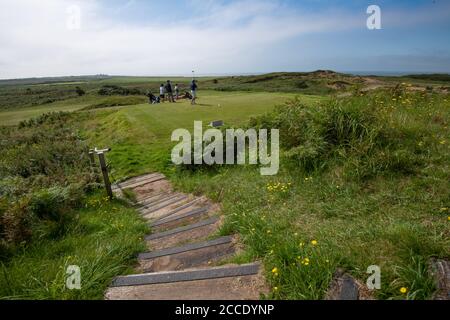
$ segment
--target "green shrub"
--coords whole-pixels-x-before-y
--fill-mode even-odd
[[[425,125],[419,129],[410,124],[420,120],[421,116],[417,110],[426,104],[427,97],[407,93],[401,87],[391,92],[384,92],[368,96],[362,95],[348,99],[332,100],[317,106],[304,105],[299,99],[294,99],[281,106],[277,107],[274,112],[250,120],[249,126],[256,128],[276,128],[280,130],[281,146],[283,150],[282,155],[298,168],[305,171],[331,169],[340,167],[344,169],[344,175],[356,178],[369,178],[379,174],[411,174],[422,164],[425,156],[417,147],[417,142],[427,136],[430,140],[432,136]],[[416,99],[417,104],[405,109],[405,103]]]
[[[0,129],[0,140],[2,151],[0,162],[0,249],[3,253],[31,240],[33,236],[40,237],[56,237],[62,235],[72,219],[71,211],[80,206],[84,194],[95,181],[95,177],[91,173],[86,147],[78,135],[72,121],[72,115],[65,113],[54,113],[44,115],[38,118],[23,122],[17,127]],[[0,256],[5,255],[0,252]]]
[[[75,90],[79,97],[80,96],[86,95],[85,94],[86,92],[78,86],[75,88]]]
[[[107,96],[112,95],[122,95],[126,96],[131,95],[140,95],[143,93],[137,88],[126,88],[115,85],[106,85],[102,87],[101,87],[98,92],[99,95]]]

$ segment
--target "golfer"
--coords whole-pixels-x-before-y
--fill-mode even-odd
[[[174,88],[175,96],[175,100],[177,101],[179,97],[179,87],[177,83]]]
[[[195,105],[196,104],[197,92],[198,87],[196,83],[196,80],[192,80],[191,87],[190,85],[192,97],[191,101],[191,105]]]
[[[160,89],[160,99],[163,103],[165,100],[165,89],[164,84],[161,84]]]
[[[172,85],[170,80],[167,80],[166,86],[165,87],[165,91],[166,91],[169,102],[174,102],[174,99]]]

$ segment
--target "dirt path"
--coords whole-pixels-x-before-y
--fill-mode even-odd
[[[262,294],[268,294],[268,289],[262,275],[262,269],[259,263],[240,265],[225,264],[225,263],[239,251],[239,245],[236,236],[219,237],[217,233],[222,223],[219,206],[213,203],[206,198],[174,192],[170,184],[162,174],[155,173],[142,176],[125,181],[114,187],[115,194],[121,194],[121,189],[132,189],[137,195],[136,208],[151,227],[152,233],[145,238],[149,250],[139,255],[139,264],[134,275],[122,276],[115,279],[105,294],[105,298],[111,300],[258,300]]]

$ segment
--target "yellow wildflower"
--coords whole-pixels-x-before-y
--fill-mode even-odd
[[[401,289],[400,287],[400,291],[402,294],[406,294],[408,290],[406,287],[402,287]]]
[[[316,240],[312,240],[311,243],[312,245],[316,246],[318,243],[318,241]]]

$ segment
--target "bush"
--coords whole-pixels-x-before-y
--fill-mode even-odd
[[[99,95],[107,96],[116,95],[121,95],[125,96],[130,95],[140,95],[143,93],[137,88],[126,88],[115,85],[104,85],[98,92]]]
[[[79,95],[77,96],[81,96],[85,95],[85,91],[79,87],[77,86],[75,89],[77,94]]]
[[[366,178],[380,174],[388,173],[393,174],[411,174],[423,163],[422,155],[417,152],[417,141],[423,140],[423,135],[432,135],[425,130],[425,126],[422,131],[412,130],[405,120],[414,121],[421,118],[412,107],[405,116],[404,105],[408,98],[401,92],[397,91],[393,92],[384,92],[380,95],[360,96],[342,100],[332,100],[317,106],[308,106],[303,104],[297,99],[292,100],[283,105],[276,108],[274,112],[250,120],[249,127],[260,128],[276,128],[280,130],[281,146],[283,150],[283,156],[290,160],[296,167],[306,171],[330,169],[339,167],[344,169],[344,174],[349,177]],[[379,106],[387,105],[393,101],[399,101],[396,106],[389,106],[389,112]],[[416,108],[425,104],[419,101],[425,97],[417,97],[418,101]]]
[[[0,251],[5,252],[17,246],[30,240],[33,236],[44,237],[55,237],[64,233],[69,221],[73,219],[71,211],[79,206],[84,193],[96,181],[91,172],[87,153],[88,149],[80,139],[71,120],[72,115],[65,113],[54,113],[44,115],[38,118],[22,122],[17,128],[3,128],[0,132],[0,146],[2,150],[0,162],[0,238]]]

